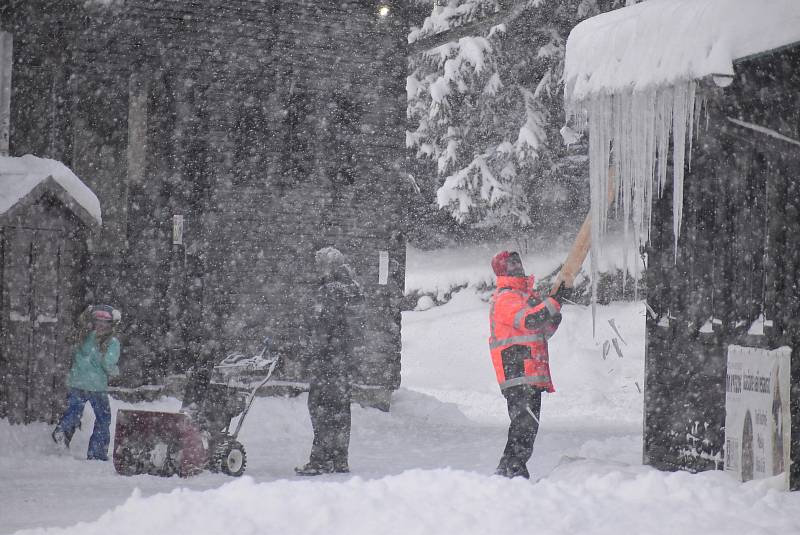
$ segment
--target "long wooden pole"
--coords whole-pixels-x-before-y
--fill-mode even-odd
[[[591,209],[578,232],[572,247],[568,255],[551,288],[550,295],[554,294],[558,289],[562,281],[566,287],[570,288],[574,287],[574,282],[582,266],[591,246]],[[609,168],[608,175],[608,205],[612,203],[615,197],[616,190],[614,182],[614,175],[613,168]]]
[[[562,282],[567,287],[572,288],[576,277],[581,268],[591,246],[591,214],[587,214],[585,219],[577,234],[571,250],[568,255],[551,288],[550,295],[554,294],[558,289]]]

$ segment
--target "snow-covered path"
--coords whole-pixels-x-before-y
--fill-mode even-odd
[[[304,395],[293,399],[259,398],[240,436],[248,451],[248,473],[239,480],[207,472],[191,479],[117,476],[111,464],[83,461],[88,434],[77,434],[70,457],[52,454],[47,425],[11,426],[0,420],[0,533],[151,534],[375,533],[402,534],[564,533],[800,533],[800,494],[779,492],[775,480],[739,484],[722,472],[695,475],[662,473],[641,465],[641,393],[644,338],[643,306],[639,303],[598,307],[597,334],[593,339],[589,308],[565,306],[565,319],[550,348],[558,392],[545,397],[541,429],[530,466],[534,481],[508,480],[491,475],[504,444],[507,422],[504,401],[498,392],[486,349],[488,305],[471,288],[456,294],[448,304],[423,312],[407,312],[403,319],[403,387],[394,395],[391,413],[354,407],[350,474],[304,479],[293,475],[292,467],[306,461],[312,435]],[[606,321],[612,317],[620,328],[622,359],[614,351],[602,358],[602,343],[615,335]],[[178,400],[167,399],[137,408],[178,409]]]
[[[411,312],[404,314],[403,388],[394,395],[391,413],[354,407],[351,465],[352,475],[365,479],[377,479],[415,469],[429,470],[447,468],[491,475],[504,444],[508,423],[504,401],[498,390],[485,348],[488,306],[473,290],[458,292],[448,304],[425,312]],[[47,426],[10,427],[4,422],[0,468],[3,483],[0,497],[8,516],[0,524],[0,533],[36,526],[62,526],[94,519],[125,501],[136,488],[145,496],[181,487],[203,491],[231,481],[224,476],[207,473],[190,479],[116,476],[110,463],[93,463],[82,460],[89,433],[78,432],[70,456],[57,456],[51,451]],[[564,456],[595,455],[591,448],[613,450],[613,459],[636,463],[640,456],[640,395],[619,403],[628,413],[623,415],[610,403],[599,419],[585,412],[598,395],[578,391],[570,395],[570,384],[582,389],[581,379],[563,377],[564,391],[545,400],[540,437],[531,469],[535,477],[547,476]],[[292,467],[305,461],[312,438],[304,395],[293,399],[258,398],[240,438],[248,451],[249,465],[246,474],[258,483],[293,478]],[[566,375],[556,356],[565,352],[564,360],[574,360],[583,377],[592,368],[579,361],[590,357],[603,363],[595,346],[582,348],[572,330],[583,330],[585,311],[575,306],[553,342],[554,373]],[[141,408],[177,410],[179,403],[175,398],[137,406]],[[641,355],[631,354],[625,363],[634,375],[641,375]],[[618,309],[636,318],[637,305],[624,305]],[[91,411],[87,408],[84,429],[91,429]],[[347,481],[351,476],[334,476],[325,479]],[[114,409],[128,406],[116,402]]]

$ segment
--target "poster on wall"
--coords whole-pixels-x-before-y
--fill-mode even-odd
[[[782,347],[774,350],[730,345],[727,354],[725,438],[725,470],[741,481],[771,477],[784,473],[786,489],[789,485],[788,469],[790,456],[790,419],[789,400],[791,347]]]

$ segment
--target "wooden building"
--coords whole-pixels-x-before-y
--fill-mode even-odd
[[[635,137],[647,135],[646,122],[668,121],[663,146],[649,165],[663,165],[663,173],[671,178],[661,192],[653,192],[649,233],[642,232],[646,259],[647,342],[644,399],[644,462],[661,469],[697,471],[726,468],[726,446],[726,379],[730,346],[771,350],[786,346],[791,348],[789,407],[791,462],[787,479],[792,489],[800,487],[800,272],[800,5],[780,0],[754,4],[745,1],[679,0],[672,3],[645,3],[604,15],[572,31],[574,62],[570,65],[568,42],[568,82],[573,90],[585,83],[581,103],[607,95],[614,106],[609,115],[616,122],[637,91],[657,103],[664,93],[694,77],[689,94],[694,97],[695,132],[680,136],[682,119],[693,115],[669,96],[667,116],[634,117],[626,138],[621,128],[604,138],[616,151],[611,160],[616,172],[624,174],[646,159],[645,155],[624,158],[631,146],[654,147]],[[607,46],[612,35],[631,49],[644,51],[642,55],[619,55],[619,47]],[[676,179],[675,162],[683,166],[682,188]],[[675,156],[686,138],[686,156]],[[604,175],[609,161],[596,165]],[[607,81],[592,85],[591,77]],[[647,99],[634,101],[633,110]]]
[[[93,193],[61,163],[28,156],[21,158],[0,157],[0,417],[7,417],[14,423],[38,420],[54,421],[63,411],[66,395],[65,379],[71,364],[68,339],[74,327],[74,318],[84,306],[86,283],[83,271],[88,262],[88,246],[90,239],[100,228],[100,205]]]
[[[792,459],[800,459],[800,323],[800,105],[800,44],[736,61],[736,75],[728,88],[707,87],[708,127],[702,131],[687,175],[683,206],[683,229],[676,256],[673,249],[671,196],[669,192],[655,205],[651,238],[648,250],[647,301],[654,312],[647,319],[647,350],[645,460],[658,467],[697,470],[723,468],[727,350],[730,345],[771,349],[786,346],[792,347],[791,433]],[[800,488],[800,467],[796,461],[791,466],[791,488]]]
[[[303,346],[305,295],[314,288],[313,251],[325,245],[337,246],[349,257],[365,289],[370,310],[368,355],[361,364],[360,383],[386,393],[398,387],[400,376],[400,298],[403,292],[405,261],[404,229],[405,92],[407,23],[402,3],[365,0],[209,0],[35,1],[0,3],[0,25],[15,38],[11,106],[10,151],[14,155],[30,153],[63,161],[88,182],[104,204],[104,224],[91,259],[91,302],[110,302],[124,311],[122,385],[155,384],[201,359],[220,358],[232,350],[253,351],[266,334],[284,357],[282,379],[302,382],[307,356]]]

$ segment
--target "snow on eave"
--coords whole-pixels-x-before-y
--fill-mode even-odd
[[[46,191],[50,191],[57,197],[85,223],[91,226],[102,224],[100,203],[93,191],[87,186],[68,168],[59,161],[26,155],[21,157],[0,157],[0,218],[6,218],[15,213],[16,209],[36,200]]]
[[[595,95],[639,91],[683,81],[696,80],[712,74],[734,75],[733,64],[735,60],[800,43],[800,0],[650,0],[593,17],[578,24],[571,32],[566,45],[565,74],[565,95],[568,102],[582,101]]]

